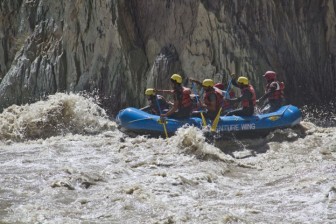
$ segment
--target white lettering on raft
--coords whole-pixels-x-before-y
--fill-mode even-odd
[[[242,124],[241,127],[242,130],[254,130],[255,128],[255,124],[253,123],[249,124]]]
[[[254,130],[256,129],[255,124],[256,123],[249,123],[251,124],[230,125],[224,125],[219,128],[220,130],[225,131],[231,131],[248,130]]]

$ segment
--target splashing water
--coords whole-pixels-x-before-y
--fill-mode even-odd
[[[49,96],[47,100],[24,106],[18,106],[14,105],[4,110],[4,111],[0,116],[0,140],[6,140],[21,141],[27,139],[45,138],[70,133],[81,134],[98,133],[104,130],[111,130],[117,126],[108,120],[104,110],[94,103],[92,99],[74,94],[59,94]]]
[[[336,102],[328,102],[330,103],[324,105],[308,106],[307,105],[302,108],[303,116],[305,120],[313,123],[320,126],[325,127],[336,127]]]
[[[28,105],[8,107],[0,116],[1,123],[0,127],[0,222],[9,223],[334,223],[336,219],[336,186],[335,181],[336,163],[336,128],[318,126],[305,119],[300,129],[287,129],[274,131],[265,138],[249,139],[216,140],[214,144],[207,143],[203,131],[193,127],[180,128],[174,136],[167,139],[142,136],[128,137],[117,129],[115,123],[107,118],[105,111],[95,104],[93,99],[74,94],[59,94],[50,96],[47,100]]]

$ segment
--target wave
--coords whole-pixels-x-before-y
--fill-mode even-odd
[[[8,140],[13,141],[22,141],[30,139],[44,139],[53,136],[63,135],[68,133],[79,134],[94,134],[109,130],[116,130],[116,124],[109,119],[104,109],[98,106],[94,99],[85,95],[69,93],[70,94],[58,93],[54,95],[50,95],[46,100],[35,102],[37,103],[23,105],[21,106],[13,105],[5,109],[0,115],[0,140],[4,141]]]

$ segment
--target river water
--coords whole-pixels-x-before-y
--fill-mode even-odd
[[[336,127],[319,127],[307,119],[302,122],[302,127],[297,129],[278,130],[261,139],[218,141],[214,144],[210,144],[204,139],[202,131],[191,127],[179,130],[177,134],[169,139],[140,136],[128,136],[118,130],[116,123],[108,119],[104,111],[90,98],[72,94],[56,94],[43,101],[28,105],[9,107],[0,116],[0,223],[336,223]]]

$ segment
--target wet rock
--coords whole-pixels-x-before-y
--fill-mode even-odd
[[[4,1],[0,7],[0,17],[3,19],[0,24],[0,53],[0,110],[13,104],[29,103],[56,92],[85,91],[92,92],[97,91],[104,105],[114,112],[126,106],[139,106],[146,102],[142,91],[147,87],[151,86],[169,88],[169,76],[173,73],[181,73],[184,77],[191,76],[199,79],[213,77],[220,71],[227,73],[234,72],[248,76],[253,82],[259,94],[263,93],[263,82],[261,74],[270,69],[277,71],[280,80],[286,81],[285,95],[289,97],[292,103],[308,103],[332,100],[336,94],[335,70],[336,66],[336,38],[334,4],[334,0],[323,0],[292,2],[271,0],[262,2],[256,1],[245,2],[224,0],[215,3],[209,0],[195,1],[129,1],[85,2],[67,1],[36,0],[32,1]]]

